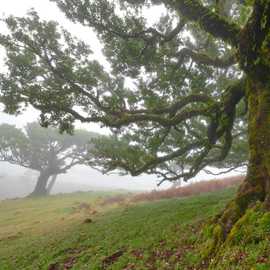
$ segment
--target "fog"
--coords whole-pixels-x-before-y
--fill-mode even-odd
[[[149,191],[157,188],[157,179],[153,176],[146,175],[138,177],[123,176],[115,175],[104,175],[97,171],[85,166],[76,166],[70,170],[65,174],[59,175],[51,193],[53,194],[60,193],[66,193],[80,191],[114,190],[141,191]],[[0,162],[0,199],[22,197],[26,196],[32,192],[36,183],[38,175],[38,172],[17,166],[18,165],[11,165],[5,162]],[[169,183],[165,183],[159,188],[167,188],[172,185]]]
[[[67,174],[59,175],[55,184],[50,194],[67,193],[81,191],[122,190],[135,192],[156,190],[169,188],[173,185],[167,181],[160,186],[157,186],[158,180],[154,175],[144,175],[137,177],[113,175],[104,175],[97,171],[86,166],[80,165],[69,170]],[[0,200],[11,198],[25,197],[30,194],[33,190],[37,180],[38,172],[15,165],[11,165],[6,162],[0,162]],[[241,171],[236,171],[218,176],[211,176],[205,173],[201,172],[194,178],[189,180],[188,183],[182,183],[183,186],[194,182],[227,177],[238,174],[243,174],[244,170]]]

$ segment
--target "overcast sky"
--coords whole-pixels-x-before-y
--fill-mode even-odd
[[[55,20],[58,22],[74,35],[90,44],[91,48],[94,52],[94,57],[106,66],[106,61],[102,54],[101,49],[102,47],[95,35],[89,28],[85,28],[80,25],[71,23],[70,21],[65,18],[64,14],[60,12],[54,3],[52,3],[48,0],[10,0],[6,1],[1,1],[1,16],[7,16],[11,14],[17,16],[24,16],[30,8],[34,8],[39,14],[41,18],[48,20]],[[139,189],[141,188],[152,189],[156,187],[156,180],[155,176],[142,176],[135,179],[130,177],[119,177],[101,176],[89,168],[89,182],[96,185],[100,182],[102,186],[112,186],[120,188],[122,187],[126,188],[130,187],[132,189],[135,185]],[[17,125],[19,127],[23,127],[28,122],[37,120],[38,116],[38,112],[33,109],[28,109],[23,114],[16,117],[8,115],[0,111],[0,123],[9,123]],[[157,7],[153,9],[145,11],[145,13],[149,19],[149,23],[153,24],[158,17],[157,15],[163,11]],[[103,133],[106,133],[106,130],[101,130],[97,125],[89,124],[83,125],[79,124],[78,126],[86,129]],[[3,51],[0,50],[0,70],[3,69]],[[196,179],[206,179],[210,177],[204,174],[200,174]],[[4,26],[0,24],[0,32],[6,31],[5,30]],[[84,169],[84,176],[86,172]],[[80,181],[77,178],[76,181]],[[1,163],[0,168],[1,170]]]

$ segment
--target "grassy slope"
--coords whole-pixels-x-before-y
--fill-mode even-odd
[[[233,195],[234,189],[183,199],[169,199],[156,202],[141,203],[134,205],[115,207],[111,206],[99,207],[103,194],[86,193],[80,194],[56,196],[47,199],[3,201],[0,205],[0,270],[31,269],[48,269],[52,270],[61,269],[126,269],[203,269],[202,265],[196,268],[195,265],[200,261],[197,242],[202,221],[220,211]],[[261,262],[257,261],[259,257],[252,251],[250,256],[243,255],[239,260],[238,253],[230,254],[226,248],[223,253],[227,256],[234,255],[233,260],[228,259],[222,266],[215,265],[213,269],[251,269],[251,265],[256,265],[253,269],[263,270],[270,269],[264,256]],[[89,223],[82,222],[90,216],[93,221]],[[237,252],[241,252],[241,240],[236,248]],[[260,247],[260,251],[267,250],[267,247]],[[92,207],[86,207],[86,203],[90,203]],[[94,209],[100,213],[94,215]]]

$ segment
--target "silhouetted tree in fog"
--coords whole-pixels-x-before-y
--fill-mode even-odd
[[[37,171],[40,173],[34,190],[31,194],[32,196],[36,196],[49,194],[56,180],[57,175],[66,173],[69,169],[78,164],[84,164],[86,161],[86,156],[90,154],[89,151],[91,147],[90,139],[97,135],[84,130],[76,130],[74,135],[60,134],[56,128],[43,128],[37,123],[31,123],[26,126],[24,131],[8,124],[2,124],[0,127],[0,160],[4,161]]]

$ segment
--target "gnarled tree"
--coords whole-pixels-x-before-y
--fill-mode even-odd
[[[52,128],[44,129],[37,123],[28,123],[24,131],[8,124],[2,124],[0,127],[0,161],[4,161],[40,172],[34,191],[31,194],[31,196],[43,196],[49,194],[56,180],[57,175],[66,173],[69,169],[78,164],[84,164],[87,156],[91,147],[89,141],[96,134],[81,130],[77,130],[75,136],[59,134],[59,133],[56,129]]]
[[[270,35],[270,0],[241,1],[181,0],[123,0],[119,1],[101,0],[53,0],[71,21],[94,29],[104,47],[104,53],[110,65],[110,72],[106,72],[98,62],[90,59],[91,51],[86,44],[72,37],[67,31],[59,29],[56,23],[42,21],[33,10],[26,18],[9,17],[5,21],[10,31],[10,35],[1,35],[0,44],[6,48],[8,72],[1,75],[1,100],[9,113],[19,112],[21,107],[30,103],[41,112],[42,124],[59,126],[61,130],[69,130],[76,119],[85,122],[98,122],[112,129],[114,135],[98,144],[94,159],[90,163],[107,171],[118,169],[137,175],[144,173],[155,173],[163,180],[175,181],[180,178],[187,180],[208,166],[234,167],[241,166],[248,160],[248,173],[233,202],[229,204],[219,219],[219,236],[224,239],[234,224],[254,201],[259,200],[269,206],[270,202]],[[162,6],[164,11],[152,26],[144,15],[146,10],[155,6]],[[249,148],[249,157],[245,152],[238,157],[234,154],[241,146]]]

